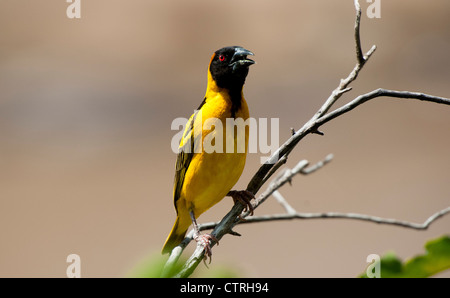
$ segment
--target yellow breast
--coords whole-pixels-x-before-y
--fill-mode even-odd
[[[180,196],[180,203],[185,204],[188,210],[193,210],[195,215],[198,216],[220,201],[228,193],[238,180],[244,168],[248,145],[249,127],[244,123],[249,117],[248,107],[243,96],[240,108],[235,113],[236,120],[231,117],[231,107],[232,103],[227,93],[221,92],[215,92],[209,88],[209,94],[207,93],[205,102],[201,108],[201,116],[194,124],[194,135],[201,133],[202,151],[194,154],[186,174]]]

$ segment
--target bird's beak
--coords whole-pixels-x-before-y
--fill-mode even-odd
[[[247,58],[248,55],[253,55],[255,54],[248,50],[241,47],[237,47],[235,48],[235,52],[233,55],[229,65],[233,68],[233,71],[240,67],[247,67],[255,63],[256,62],[252,60]]]

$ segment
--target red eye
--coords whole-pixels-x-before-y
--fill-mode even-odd
[[[218,59],[219,57],[219,61],[223,62],[225,60],[225,56],[223,55],[219,55]]]

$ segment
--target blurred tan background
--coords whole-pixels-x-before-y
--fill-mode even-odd
[[[0,277],[64,277],[67,269],[66,256],[73,253],[80,254],[82,277],[123,277],[143,259],[159,252],[175,218],[172,196],[175,155],[169,146],[172,138],[171,121],[178,117],[188,117],[203,99],[206,85],[206,69],[212,52],[223,46],[240,45],[254,51],[257,63],[251,70],[244,90],[253,117],[280,117],[280,144],[289,136],[291,127],[298,128],[314,113],[355,63],[353,34],[354,14],[353,1],[314,0],[270,1],[206,1],[82,0],[81,19],[73,20],[66,18],[67,2],[60,0],[1,0],[0,8]],[[296,209],[305,212],[356,212],[416,222],[421,222],[450,203],[450,106],[395,99],[376,99],[322,127],[326,136],[310,136],[303,140],[290,157],[287,166],[291,167],[303,158],[315,163],[331,152],[336,156],[332,162],[314,175],[296,177],[292,185],[280,191]],[[449,215],[423,231],[344,220],[320,220],[277,222],[238,226],[239,237],[225,236],[215,249],[212,267],[225,264],[246,277],[354,277],[366,269],[366,256],[394,250],[403,259],[422,252],[425,241],[449,233],[450,219]],[[363,1],[362,39],[364,51],[375,43],[379,48],[341,103],[379,87],[423,92],[450,98],[450,1],[381,1],[381,19],[368,19],[365,14],[368,3]],[[200,222],[220,219],[231,208],[232,200],[227,198],[200,218]],[[237,188],[244,188],[259,165],[259,154],[251,154]],[[269,201],[256,211],[257,215],[284,211],[274,202]]]

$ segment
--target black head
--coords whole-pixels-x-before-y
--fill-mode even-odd
[[[255,63],[253,60],[247,58],[247,55],[254,55],[252,52],[241,47],[237,46],[233,46],[229,47],[225,47],[216,51],[210,63],[210,72],[217,85],[222,88],[233,89],[237,89],[241,90],[249,70],[249,66]]]

